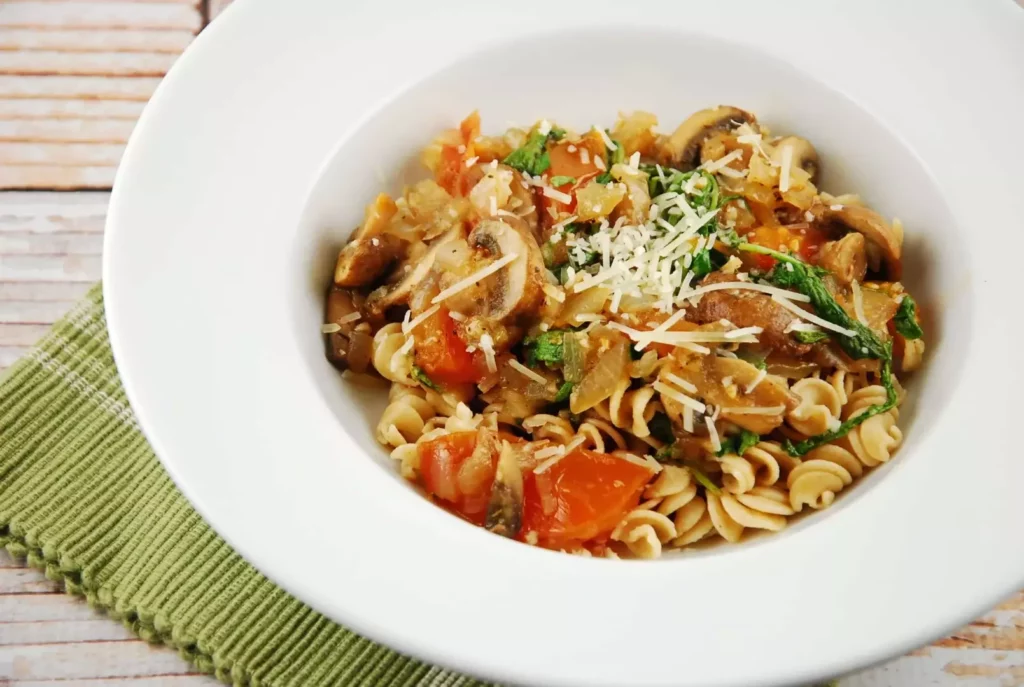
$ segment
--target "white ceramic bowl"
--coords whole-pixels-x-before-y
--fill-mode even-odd
[[[936,27],[956,28],[972,53],[949,53],[905,6],[891,5],[881,26],[869,14],[836,18],[816,3],[783,17],[754,2],[719,8],[654,2],[622,24],[622,5],[591,0],[545,8],[543,24],[490,6],[462,5],[436,17],[419,5],[356,8],[330,2],[280,3],[246,0],[201,35],[161,86],[134,133],[114,188],[105,250],[105,295],[114,353],[134,409],[167,470],[210,523],[249,560],[288,590],[339,621],[408,653],[491,678],[541,684],[730,685],[772,684],[831,676],[924,642],[973,616],[1024,583],[1024,547],[1015,526],[1024,523],[1024,467],[1012,437],[1021,378],[1015,350],[1022,326],[1007,314],[1015,291],[1011,272],[992,268],[1011,233],[1011,180],[1024,149],[1018,140],[967,124],[977,117],[1013,129],[979,104],[1005,113],[1022,111],[1022,93],[990,89],[1023,65],[1017,9],[994,0],[961,17],[953,7],[931,16]],[[334,257],[374,193],[411,180],[419,150],[434,134],[479,107],[486,132],[545,117],[578,127],[612,122],[619,109],[655,111],[667,130],[695,110],[720,102],[748,108],[775,130],[807,136],[822,154],[825,190],[860,192],[872,206],[906,224],[906,283],[928,308],[928,361],[900,418],[907,439],[896,460],[850,489],[833,508],[752,543],[647,563],[580,559],[519,545],[471,527],[430,504],[400,479],[372,435],[384,394],[347,385],[322,357],[323,296]],[[961,80],[953,95],[925,64]],[[868,50],[862,31],[876,31]]]

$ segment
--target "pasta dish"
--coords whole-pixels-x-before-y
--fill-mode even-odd
[[[577,132],[548,121],[483,136],[477,112],[428,144],[421,156],[431,176],[405,189],[399,198],[380,193],[337,258],[323,325],[328,359],[348,376],[367,374],[387,380],[391,391],[375,433],[406,477],[434,502],[473,524],[526,543],[583,555],[644,558],[712,541],[739,542],[748,530],[780,531],[797,513],[829,507],[840,492],[893,455],[902,441],[898,412],[905,395],[901,379],[921,366],[925,347],[917,304],[901,283],[903,230],[851,194],[834,196],[817,188],[819,159],[812,142],[795,135],[776,135],[745,110],[722,105],[694,113],[669,134],[657,133],[657,117],[644,111],[620,116],[612,128]]]

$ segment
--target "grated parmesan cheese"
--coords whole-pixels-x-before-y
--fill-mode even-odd
[[[685,391],[689,393],[695,394],[699,391],[696,386],[684,379],[673,373],[665,373],[665,378]]]
[[[438,304],[496,272],[516,259],[518,255],[513,253],[505,256],[452,285],[435,296],[431,301],[432,304]]]
[[[546,385],[548,380],[536,372],[527,367],[514,358],[509,360],[509,366],[511,367],[527,378],[539,384]]]
[[[787,145],[782,148],[780,177],[779,184],[779,191],[783,193],[789,191],[790,181],[790,175],[792,162],[793,150],[792,145]]]
[[[705,404],[690,397],[660,381],[655,381],[652,387],[660,393],[699,413],[703,413],[706,408]]]
[[[713,450],[717,453],[722,448],[719,435],[717,429],[716,429],[714,420],[710,417],[705,417],[704,419],[712,445]]]
[[[593,129],[601,138],[604,144],[608,149],[612,150],[616,150],[618,146],[614,142],[603,129],[595,125]]]
[[[479,348],[484,354],[488,370],[491,372],[496,372],[497,370],[495,355],[493,347],[493,340],[489,333],[485,333],[480,337],[479,344]]]
[[[684,431],[692,434],[694,432],[693,415],[693,409],[684,406],[682,415],[683,417],[683,425]]]
[[[427,319],[436,313],[440,309],[440,305],[433,305],[410,321],[403,321],[402,327],[403,333],[407,334]]]
[[[321,326],[321,333],[326,334],[330,334],[338,332],[341,330],[341,326],[336,323],[327,323],[322,325]]]
[[[741,158],[743,153],[742,149],[736,149],[719,159],[702,165],[702,168],[709,173],[714,173],[726,167],[732,162]],[[699,178],[695,175],[694,175],[691,180]]]
[[[463,322],[467,319],[465,315],[459,312],[455,311],[449,311],[449,315],[451,319],[457,322]]]
[[[553,446],[540,449],[534,453],[534,457],[540,459],[544,459],[543,462],[536,466],[533,470],[534,474],[542,474],[548,470],[564,457],[567,455],[564,446]]]
[[[477,163],[480,157],[476,156],[465,159],[465,167],[470,168]]]
[[[569,204],[572,200],[572,196],[566,193],[560,191],[550,186],[544,185],[542,191],[543,195],[558,201],[564,204]]]
[[[801,308],[785,298],[779,298],[773,295],[772,299],[799,317],[822,327],[846,336],[855,336],[855,331],[834,324]]]
[[[767,371],[764,369],[760,369],[757,375],[752,382],[745,387],[744,392],[748,394],[752,393],[756,388],[767,376]]]

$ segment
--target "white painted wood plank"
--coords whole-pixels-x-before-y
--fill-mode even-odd
[[[0,121],[0,142],[55,143],[110,143],[121,144],[126,143],[136,121],[123,119],[105,120],[37,119],[27,120]]]
[[[76,281],[95,282],[101,278],[101,256],[68,256],[0,255],[0,281]]]
[[[54,143],[0,142],[0,165],[17,165],[30,166],[41,165],[96,166],[101,167],[105,166],[116,167],[120,160],[124,149],[124,144]]]
[[[165,53],[180,54],[188,45],[194,36],[193,31],[185,29],[133,31],[92,29],[70,30],[0,28],[0,50],[19,51],[55,50],[65,52],[120,52]]]
[[[196,32],[201,28],[201,16],[197,8],[189,4],[167,3],[81,2],[52,2],[27,0],[22,2],[5,3],[4,11],[0,13],[0,26],[23,28],[51,27],[56,28],[136,29],[184,29]]]
[[[48,301],[53,301],[63,303],[73,303],[85,296],[93,284],[85,282],[28,282],[24,281],[6,282],[0,281],[0,302],[7,301],[24,301],[44,303]]]
[[[61,318],[76,304],[72,301],[10,301],[0,299],[0,323],[22,323],[51,324]]]
[[[48,580],[40,571],[28,568],[9,568],[0,570],[0,594],[37,594],[62,592],[62,584]]]
[[[10,687],[223,687],[223,683],[210,676],[193,674],[186,675],[122,678],[46,681],[19,681]]]
[[[21,563],[17,562],[9,555],[5,549],[0,548],[0,569],[7,569],[24,567]]]
[[[70,679],[157,676],[196,673],[177,654],[164,648],[150,645],[140,640],[124,641],[107,641],[65,644],[37,644],[21,646],[16,645],[0,646],[0,677],[12,680],[66,680]]]
[[[116,173],[116,167],[112,166],[105,167],[45,165],[0,165],[0,189],[44,189],[48,190],[61,189],[69,190],[88,189],[108,189],[112,187]]]
[[[232,0],[209,0],[209,15],[211,19],[216,17],[231,4]]]
[[[19,622],[63,621],[94,620],[104,618],[104,616],[90,608],[84,601],[63,594],[7,595],[0,594],[0,625]]]
[[[43,336],[46,334],[50,327],[48,324],[38,324],[4,323],[0,322],[0,346],[31,346]]]
[[[43,76],[33,77],[0,75],[0,98],[82,98],[106,100],[124,100],[147,101],[160,81],[159,77],[112,77],[90,76]]]
[[[58,233],[87,232],[103,233],[109,192],[81,192],[73,193],[25,192],[0,192],[0,235],[7,232]]]
[[[127,640],[136,639],[132,632],[121,623],[107,618],[99,618],[92,620],[45,622],[27,622],[0,624],[0,646],[36,644],[45,644],[104,641],[105,640]],[[68,603],[74,603],[73,599],[67,598]]]
[[[104,52],[34,51],[0,51],[0,74],[15,75],[89,75],[112,76],[164,76],[177,58],[178,53]]]
[[[57,121],[71,120],[78,124],[82,124],[96,120],[103,122],[116,122],[125,120],[133,122],[139,117],[146,103],[140,101],[118,100],[93,100],[51,99],[42,98],[38,99],[0,99],[0,122],[14,122],[38,120]]]
[[[63,254],[100,255],[102,251],[103,238],[102,234],[90,233],[53,233],[5,232],[0,234],[0,254]]]

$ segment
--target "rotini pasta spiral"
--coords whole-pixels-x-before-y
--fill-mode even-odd
[[[781,474],[781,468],[775,455],[761,447],[761,441],[758,445],[748,448],[741,457],[734,454],[727,454],[719,460],[722,475],[723,485],[726,491],[733,494],[740,494],[748,492],[756,486],[771,486],[777,482]]]
[[[786,421],[792,428],[805,435],[811,436],[823,433],[839,422],[839,418],[842,407],[841,395],[829,382],[818,378],[809,377],[800,380],[792,385],[791,391],[800,398],[800,404],[786,415]]]
[[[394,447],[416,442],[424,432],[426,422],[434,417],[436,413],[432,405],[426,400],[418,389],[398,384],[393,384],[389,396],[389,403],[384,410],[377,427],[377,438],[380,443]]]
[[[706,495],[708,508],[711,520],[715,529],[723,538],[732,543],[739,541],[745,528],[751,528],[778,531],[786,526],[786,516],[794,514],[786,492],[776,487],[756,487],[747,492],[736,495],[725,493],[717,494],[709,491]]]
[[[633,390],[629,390],[629,380],[623,380],[609,398],[595,406],[594,412],[618,428],[628,431],[638,438],[655,442],[660,445],[661,443],[651,437],[651,433],[648,423],[661,408],[661,404],[653,399],[656,393],[652,387],[646,386]]]
[[[683,547],[696,542],[705,537],[713,528],[704,499],[699,496],[696,483],[689,469],[675,466],[666,466],[659,474],[658,478],[648,486],[644,493],[644,497],[649,500],[643,506],[666,516],[672,516],[677,535],[670,542],[671,547]]]
[[[611,540],[620,542],[626,546],[631,554],[639,558],[650,559],[660,557],[663,545],[676,537],[676,529],[673,521],[666,516],[653,510],[640,508],[632,511],[616,526],[611,535]]]
[[[547,414],[535,414],[524,419],[522,423],[523,430],[530,431],[534,440],[549,440],[556,444],[564,445],[569,443],[574,438],[576,431],[568,420],[557,415]]]
[[[576,437],[584,437],[582,447],[601,453],[617,450],[625,450],[628,446],[622,434],[610,423],[597,417],[588,417],[578,428]],[[612,441],[612,447],[605,440],[606,436]]]
[[[839,443],[850,451],[867,467],[873,467],[888,461],[902,440],[902,432],[896,424],[898,417],[898,408],[873,416],[851,430]],[[850,419],[866,411],[869,406],[886,403],[886,391],[882,386],[872,385],[858,390],[851,394],[848,402],[843,411],[844,419]]]
[[[372,363],[377,372],[387,380],[410,386],[416,386],[416,382],[411,377],[413,359],[412,354],[414,339],[403,333],[401,323],[391,323],[382,327],[373,337],[373,348]]]

